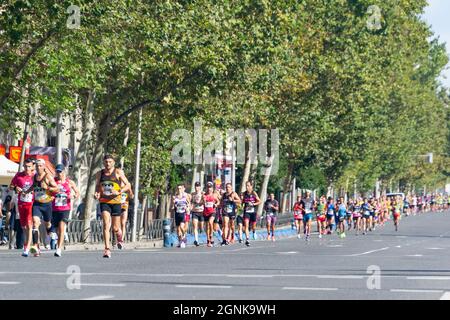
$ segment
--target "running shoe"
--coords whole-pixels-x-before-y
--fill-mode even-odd
[[[319,239],[323,238],[322,237],[322,234],[319,234]]]
[[[242,243],[242,239],[239,239],[238,241],[241,245]]]
[[[272,242],[275,242],[276,240],[274,234],[272,237]]]
[[[211,242],[209,240],[207,244],[208,247],[212,247],[213,246]]]
[[[23,257],[28,257],[29,255],[29,250],[28,249],[24,249],[23,253],[22,254]]]
[[[37,253],[38,249],[37,250],[37,246],[34,245],[30,247],[29,253],[33,254],[33,255]]]
[[[250,244],[248,240],[246,240],[245,244],[247,247],[251,245]]]
[[[50,244],[46,244],[45,247],[46,250],[51,250],[51,248]]]
[[[109,248],[104,250],[103,258],[111,258],[111,252]]]
[[[223,240],[221,244],[221,246],[223,246],[227,245],[227,241],[225,240]]]
[[[194,244],[197,248],[199,245],[198,241],[195,240],[194,243]]]
[[[120,250],[122,250],[124,246],[122,233],[121,232],[117,234],[117,248]]]
[[[309,235],[306,235],[305,239],[308,243],[310,240],[310,239]]]
[[[299,239],[301,239],[301,234],[298,234],[297,237]]]
[[[271,240],[271,235],[270,234],[267,236],[267,240]]]
[[[61,257],[61,249],[59,248],[57,248],[54,254],[55,257]]]
[[[57,243],[56,239],[57,241],[57,234],[53,232],[51,233],[50,234],[50,246],[51,250],[56,250]]]
[[[186,248],[186,245],[183,240],[180,245],[181,248]]]

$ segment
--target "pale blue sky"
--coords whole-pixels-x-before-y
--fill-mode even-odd
[[[435,36],[439,36],[440,42],[446,42],[447,52],[450,53],[450,0],[428,0],[429,4],[425,11],[424,20],[431,24],[433,30],[435,34]],[[448,65],[447,70],[443,73],[447,79],[442,78],[442,82],[444,83],[446,87],[450,88],[450,65]]]

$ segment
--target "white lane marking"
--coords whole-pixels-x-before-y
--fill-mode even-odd
[[[10,281],[0,281],[0,285],[16,285],[21,283],[22,282]]]
[[[115,296],[107,295],[99,295],[101,296],[97,296],[86,298],[80,299],[83,300],[100,300],[113,299],[114,297]]]
[[[228,286],[214,285],[176,285],[176,287],[181,288],[216,288],[227,289],[232,288],[232,286]]]
[[[364,279],[364,276],[348,275],[329,275],[331,276],[325,275],[319,275],[321,276],[317,276],[317,278],[322,279]]]
[[[401,248],[401,246],[399,245],[397,246],[395,247],[397,248]]]
[[[317,288],[299,287],[283,287],[282,290],[300,290],[317,291],[336,291],[339,289],[337,288]]]
[[[412,255],[405,255],[408,257],[423,257],[423,255],[419,254],[416,254]]]
[[[445,280],[450,280],[450,276],[411,276],[406,278],[409,280],[440,280],[438,281]]]
[[[407,238],[407,236],[396,236],[396,238]]]
[[[294,251],[291,251],[287,252],[276,252],[279,254],[295,254],[298,252]]]
[[[344,245],[327,245],[327,247],[333,248],[337,247],[341,247]]]
[[[384,240],[378,239],[376,239],[372,241],[376,242],[381,242]]]
[[[450,300],[450,292],[446,291],[448,292],[446,292],[441,296],[440,300]]]
[[[425,249],[432,250],[444,250],[444,248],[441,248],[433,247],[431,248],[427,248]]]
[[[123,284],[103,283],[80,283],[81,286],[99,287],[124,287],[127,285]]]
[[[390,248],[388,247],[384,247],[384,248],[373,250],[357,254],[347,255],[350,256],[358,256],[365,255],[376,252],[387,250]]]
[[[422,289],[424,290],[418,289],[392,289],[389,291],[394,292],[400,292],[417,293],[440,293],[444,291],[442,290],[428,290]]]
[[[227,277],[234,278],[271,278],[274,276],[272,275],[248,275],[240,274],[236,274],[234,275],[227,275]]]

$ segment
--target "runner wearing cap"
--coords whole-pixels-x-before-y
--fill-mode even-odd
[[[77,187],[73,181],[67,178],[64,165],[58,164],[56,167],[56,176],[55,181],[57,185],[57,190],[54,194],[52,205],[53,212],[52,217],[52,225],[57,229],[58,239],[55,253],[53,254],[57,257],[61,257],[61,248],[63,247],[64,243],[65,228],[70,216],[70,212],[72,207],[72,199],[77,199],[79,196],[79,192]]]

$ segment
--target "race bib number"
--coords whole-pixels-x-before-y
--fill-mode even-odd
[[[233,209],[233,206],[231,205],[226,205],[225,208],[225,212],[228,213],[232,213]]]
[[[122,193],[121,198],[121,203],[124,204],[126,203],[127,198],[127,194],[126,193]]]
[[[186,207],[184,205],[180,205],[178,206],[177,207],[177,213],[184,213],[186,211]]]
[[[35,200],[43,200],[47,197],[46,196],[45,190],[44,190],[41,188],[35,188]]]
[[[305,210],[306,214],[308,214],[312,213],[312,210],[308,209]]]
[[[364,211],[364,215],[370,215],[370,212],[368,211]]]
[[[67,194],[57,194],[55,198],[55,207],[63,207],[67,206]]]
[[[214,202],[206,202],[205,205],[206,208],[213,208],[214,206]]]
[[[253,213],[255,210],[255,208],[251,205],[247,205],[246,208],[245,212],[249,213]]]
[[[334,215],[334,211],[332,210],[328,210],[328,215]]]
[[[111,184],[104,184],[103,187],[103,194],[107,196],[111,196],[112,195],[113,185]]]
[[[21,202],[24,202],[31,203],[33,199],[31,193],[22,193],[21,192],[20,197]]]

